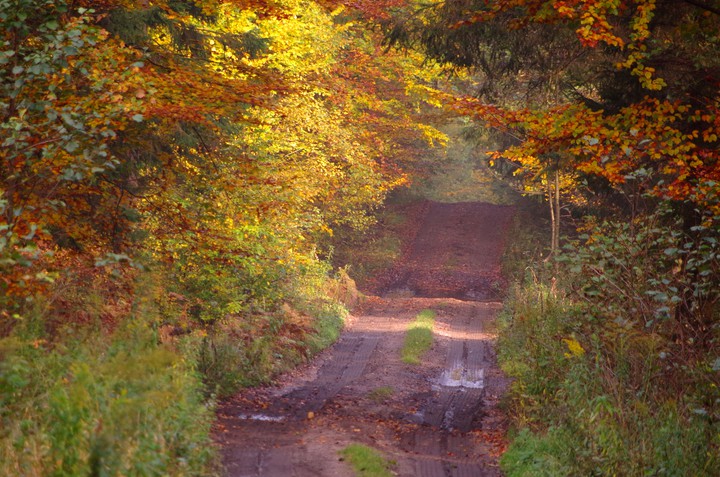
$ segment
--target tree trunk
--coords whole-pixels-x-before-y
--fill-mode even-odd
[[[550,252],[548,256],[548,259],[553,255],[557,247],[555,231],[557,218],[556,217],[554,203],[553,185],[550,180],[550,176],[547,174],[547,191],[548,203],[550,212],[551,224],[551,239]]]
[[[559,248],[560,244],[560,222],[561,224],[560,215],[561,212],[560,207],[560,189],[559,170],[556,169],[554,176],[554,207],[555,211],[554,214],[555,220],[553,232],[554,232],[554,241],[555,247],[553,250],[554,252]]]
[[[545,261],[549,260],[557,251],[559,247],[560,237],[560,194],[559,171],[555,171],[552,180],[549,172],[547,175],[547,195],[551,221],[551,240],[550,251]]]

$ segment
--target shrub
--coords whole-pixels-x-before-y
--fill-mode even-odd
[[[513,441],[501,462],[508,476],[535,475],[720,475],[720,431],[719,408],[718,311],[711,306],[718,301],[718,226],[711,219],[683,231],[683,224],[668,219],[663,208],[631,223],[608,222],[593,229],[559,257],[557,263],[540,266],[512,288],[500,319],[499,359],[504,370],[514,378],[509,399],[516,426]]]
[[[0,434],[0,475],[54,475],[59,476],[100,475],[119,476],[204,475],[209,473],[214,458],[209,436],[212,413],[201,394],[201,384],[190,363],[168,347],[156,344],[155,333],[144,323],[129,323],[109,337],[95,336],[46,349],[40,342],[6,338],[0,342],[0,417],[2,424]]]

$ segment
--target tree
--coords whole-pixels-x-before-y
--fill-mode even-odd
[[[400,55],[381,56],[377,38],[357,26],[345,8],[304,0],[215,2],[118,1],[74,3],[37,0],[2,0],[4,46],[0,57],[3,91],[3,146],[1,247],[5,303],[11,309],[48,280],[72,276],[68,255],[90,267],[118,262],[161,264],[174,279],[168,284],[176,293],[191,295],[196,316],[211,321],[264,303],[271,307],[282,302],[282,283],[294,283],[303,268],[291,264],[315,264],[317,242],[343,224],[363,228],[388,191],[406,182],[405,168],[422,143],[442,138],[417,111],[423,99],[408,88],[401,76],[418,65]]]
[[[689,200],[702,207],[709,207],[711,202],[701,199],[710,193],[720,177],[718,158],[718,61],[709,54],[718,38],[718,9],[710,2],[679,2],[582,0],[578,1],[517,0],[506,2],[461,1],[453,2],[407,3],[406,8],[385,23],[389,42],[421,47],[427,55],[476,70],[480,85],[475,98],[462,98],[452,103],[457,111],[474,117],[491,127],[514,132],[520,143],[498,154],[532,171],[549,158],[562,158],[565,171],[601,177],[619,191],[639,171],[648,171],[641,185],[658,196],[681,201]],[[544,177],[535,173],[528,177]]]

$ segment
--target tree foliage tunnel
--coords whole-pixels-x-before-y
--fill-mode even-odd
[[[424,123],[428,107],[402,76],[415,65],[414,59],[395,54],[381,55],[378,36],[358,26],[357,16],[342,6],[303,1],[152,1],[54,2],[38,0],[4,0],[0,6],[3,44],[0,60],[3,94],[0,249],[3,271],[2,292],[4,332],[9,330],[18,305],[67,275],[70,259],[86,267],[161,264],[174,278],[177,293],[191,297],[207,319],[243,310],[280,287],[315,259],[318,240],[340,225],[364,228],[388,191],[406,182],[406,169],[433,129]]]

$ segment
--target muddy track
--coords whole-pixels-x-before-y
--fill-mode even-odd
[[[512,208],[478,203],[445,204],[429,203],[403,259],[379,280],[353,316],[339,341],[301,372],[285,378],[275,387],[247,391],[219,405],[216,439],[222,447],[226,476],[304,477],[309,476],[352,476],[352,470],[339,459],[338,451],[354,441],[377,448],[396,463],[394,471],[400,476],[453,477],[501,475],[496,462],[503,445],[504,417],[496,405],[507,384],[496,364],[494,349],[494,320],[503,283],[499,270],[506,233],[513,214]],[[435,341],[422,366],[406,365],[399,359],[405,332],[419,311],[429,308],[436,311]]]

